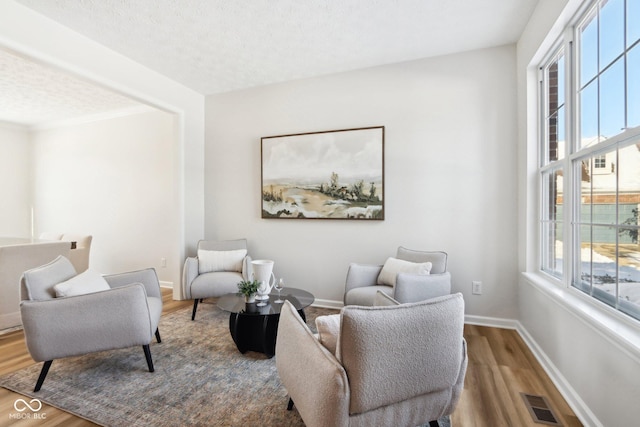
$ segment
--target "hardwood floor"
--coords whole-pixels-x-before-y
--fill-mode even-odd
[[[452,417],[452,426],[457,427],[497,427],[542,426],[533,421],[520,395],[521,392],[545,396],[549,401],[556,416],[565,427],[583,426],[577,418],[522,340],[516,331],[470,325],[466,325],[464,334],[468,345],[469,363],[465,381],[465,389],[455,412]],[[15,401],[23,396],[0,387],[0,427],[17,426],[34,426],[51,427],[55,426],[74,427],[94,426],[94,424],[45,404],[39,413],[46,414],[46,419],[17,420],[9,418],[9,414],[16,412],[13,407]],[[20,369],[34,363],[27,351],[22,331],[15,331],[0,336],[0,375]],[[169,313],[184,307],[193,306],[191,301],[172,301],[171,289],[163,289],[164,313]]]

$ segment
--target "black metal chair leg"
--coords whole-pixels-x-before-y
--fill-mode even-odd
[[[157,343],[161,343],[162,342],[161,339],[159,332],[159,331],[158,327],[155,332],[155,336],[157,341]]]
[[[46,377],[53,360],[48,360],[50,361],[45,361],[42,368],[35,387],[34,392],[38,392],[41,388]]]
[[[292,399],[290,398],[288,402],[287,409],[288,411],[292,410],[292,409],[294,405],[294,403]]]
[[[195,318],[196,312],[199,301],[199,299],[195,299],[192,313],[192,322]]]
[[[438,420],[434,420],[429,422],[429,427],[439,427],[439,423]]]
[[[150,372],[154,372],[154,368],[152,359],[149,345],[147,344],[148,345],[143,345],[143,348],[146,360],[148,365],[149,371]]]

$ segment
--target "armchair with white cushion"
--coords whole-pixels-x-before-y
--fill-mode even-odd
[[[237,284],[241,281],[250,279],[251,273],[251,258],[247,253],[247,242],[246,239],[215,241],[198,241],[197,257],[187,257],[184,264],[182,284],[182,294],[185,299],[194,299],[192,314],[192,320],[194,320],[199,302],[206,298],[218,297],[230,293],[238,292]]]
[[[451,290],[451,276],[447,269],[447,253],[440,251],[420,251],[408,249],[400,246],[395,257],[388,258],[384,265],[359,264],[355,263],[350,264],[346,278],[344,300],[344,305],[352,305],[373,306],[377,290],[385,293],[401,303],[415,302],[450,294]]]
[[[21,299],[20,310],[28,352],[35,361],[44,363],[34,391],[39,391],[54,359],[81,355],[94,352],[123,348],[139,345],[143,348],[149,372],[154,371],[149,344],[155,334],[157,342],[161,342],[158,325],[162,310],[162,298],[156,272],[152,268],[126,273],[103,276],[91,270],[78,274],[67,257],[60,256],[50,263],[24,272],[21,281]]]
[[[453,413],[462,392],[467,365],[466,344],[463,337],[464,315],[464,300],[460,293],[414,303],[398,304],[388,297],[384,307],[345,306],[338,315],[320,316],[316,320],[319,336],[313,334],[294,308],[288,301],[283,304],[280,316],[276,346],[276,366],[280,379],[290,398],[287,410],[295,406],[307,427],[388,426],[415,426],[427,423],[431,426],[438,426],[438,419]],[[323,320],[330,327],[321,327]]]

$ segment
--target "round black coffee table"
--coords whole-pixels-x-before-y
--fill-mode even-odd
[[[217,306],[222,310],[230,312],[229,327],[231,335],[239,351],[243,354],[250,350],[263,353],[270,357],[274,356],[280,312],[283,304],[274,302],[278,299],[278,292],[272,292],[269,296],[269,300],[265,306],[259,306],[255,303],[246,303],[243,295],[239,293],[224,295],[218,299]],[[284,287],[280,293],[281,299],[291,302],[298,311],[302,318],[306,320],[304,309],[314,302],[314,296],[310,293],[301,289]]]

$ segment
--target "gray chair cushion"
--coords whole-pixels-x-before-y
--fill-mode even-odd
[[[56,259],[49,263],[25,272],[22,277],[22,283],[27,293],[27,299],[32,300],[47,300],[55,298],[55,294],[54,285],[70,279],[77,274],[69,259],[63,256],[58,256]]]
[[[242,274],[237,272],[212,272],[199,275],[191,282],[191,298],[196,299],[202,298],[217,297],[230,293],[238,292],[237,284],[244,279],[243,278]]]
[[[370,286],[366,286],[354,288],[348,291],[345,295],[345,305],[352,305],[373,306],[376,295],[376,292],[380,291],[388,295],[393,295],[393,287],[385,285],[372,285]]]

